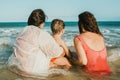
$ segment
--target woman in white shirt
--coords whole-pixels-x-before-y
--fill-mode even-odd
[[[28,26],[27,26],[21,31],[17,37],[13,47],[14,49],[14,53],[10,58],[8,62],[8,65],[11,66],[15,65],[16,66],[21,70],[28,74],[33,74],[37,75],[44,74],[48,73],[48,70],[52,67],[50,66],[54,67],[53,64],[51,64],[50,60],[53,58],[58,57],[66,55],[65,54],[63,50],[55,41],[51,35],[47,32],[43,30],[42,29],[44,25],[45,19],[46,16],[45,16],[44,12],[40,9],[35,9],[31,14],[28,19]],[[63,61],[67,62],[69,64],[68,66],[70,65],[67,59],[63,58]]]

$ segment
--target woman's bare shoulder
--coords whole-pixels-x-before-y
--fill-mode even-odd
[[[87,45],[87,46],[96,51],[102,50],[105,46],[104,40],[103,36],[99,35],[100,34],[90,33],[86,33],[81,35],[83,39]]]

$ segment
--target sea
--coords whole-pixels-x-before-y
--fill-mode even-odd
[[[62,80],[73,80],[74,77],[74,80],[119,80],[120,78],[120,45],[120,21],[98,21],[99,28],[103,35],[105,39],[106,47],[107,45],[108,57],[108,61],[110,66],[113,73],[111,76],[103,78],[99,78],[87,76],[87,77],[79,72],[76,72],[79,70],[73,70],[74,75],[73,73],[72,78],[71,75],[65,76],[62,75],[55,75],[44,80],[57,80],[55,79],[61,80],[61,77],[62,76],[63,78]],[[26,25],[27,27],[27,22],[0,22],[0,80],[25,80],[19,76],[17,75],[16,75],[8,70],[7,71],[6,64],[8,60],[8,59],[13,52],[13,45],[18,34]],[[78,23],[76,22],[72,22],[68,21],[70,22],[65,22],[65,33],[62,37],[66,43],[68,47],[74,47],[73,40],[75,36],[79,34],[78,25]],[[51,31],[50,26],[51,22],[46,22],[44,27],[42,28],[47,31],[51,34]],[[30,79],[26,78],[24,79],[26,80],[32,80],[30,77]],[[33,79],[33,80],[37,80],[37,79]],[[42,80],[40,79],[38,79],[38,80]]]

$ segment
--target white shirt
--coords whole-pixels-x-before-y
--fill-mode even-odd
[[[24,71],[30,74],[36,74],[38,75],[43,74],[48,72],[49,67],[50,59],[55,57],[59,57],[63,51],[64,50],[60,47],[59,46],[53,38],[49,33],[35,26],[28,26],[24,28],[22,32],[21,31],[16,39],[16,42],[14,44],[14,54],[15,56],[11,55],[13,56],[9,59],[9,64],[10,66],[15,65],[20,69],[23,71]]]

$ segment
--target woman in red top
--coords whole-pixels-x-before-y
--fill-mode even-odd
[[[74,39],[74,44],[78,58],[78,61],[79,65],[85,66],[84,67],[85,71],[91,74],[96,75],[110,75],[111,73],[111,71],[108,65],[107,58],[107,54],[106,47],[105,45],[103,36],[98,27],[98,26],[97,22],[93,14],[89,12],[86,12],[88,11],[82,13],[78,16],[79,18],[78,25],[79,27],[80,35],[76,36]]]

